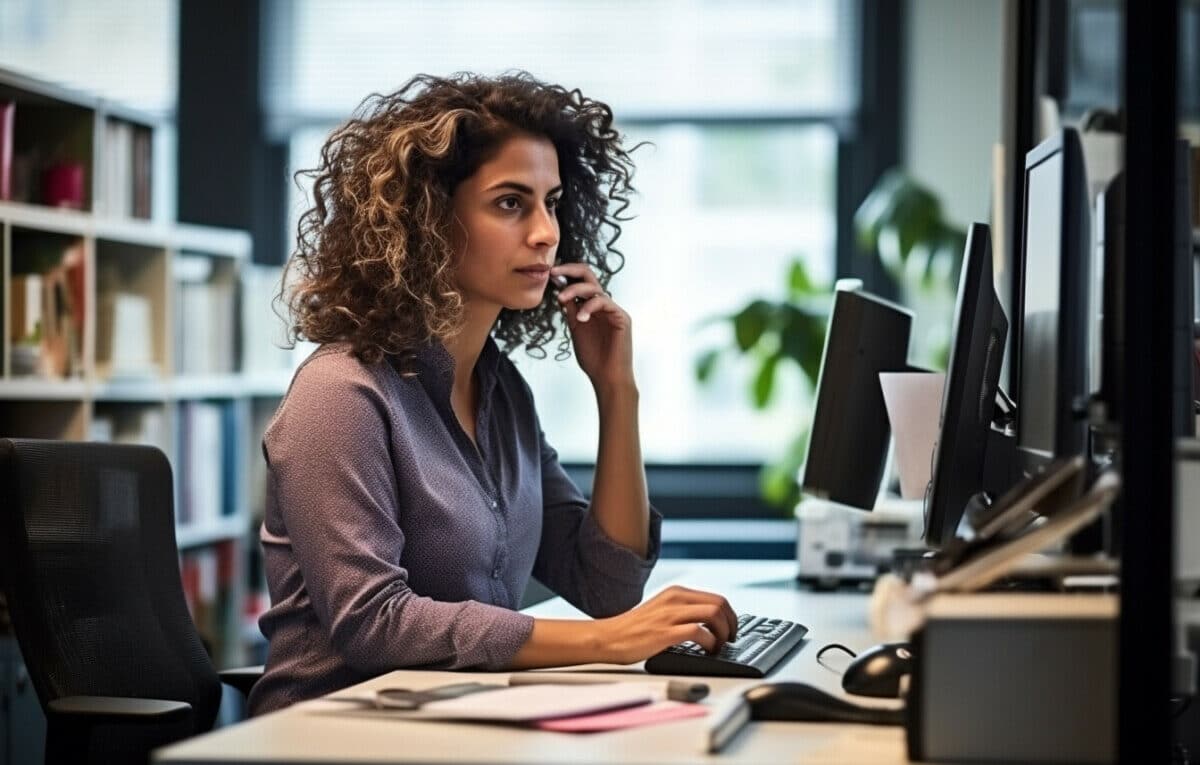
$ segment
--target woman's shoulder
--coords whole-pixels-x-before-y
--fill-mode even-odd
[[[289,398],[296,396],[317,396],[328,401],[342,394],[349,395],[371,391],[382,392],[387,384],[389,365],[385,359],[374,363],[363,362],[353,351],[352,345],[346,341],[319,345],[296,369],[288,393]]]

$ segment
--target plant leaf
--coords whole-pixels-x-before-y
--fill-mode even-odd
[[[895,229],[898,236],[900,257],[901,261],[906,260],[914,245],[937,235],[941,227],[941,213],[940,204],[935,195],[912,182],[897,193],[897,203],[893,210],[889,224]]]
[[[802,259],[796,258],[791,263],[788,276],[788,287],[790,296],[794,299],[810,295],[818,291],[808,274],[806,266]]]
[[[853,223],[857,241],[861,249],[866,252],[876,251],[879,232],[886,226],[892,217],[892,211],[895,207],[897,190],[910,182],[899,168],[892,168],[884,173],[855,212]]]
[[[761,338],[767,327],[772,311],[772,307],[767,301],[759,299],[752,302],[746,306],[733,317],[736,341],[740,350],[744,352],[753,347]]]
[[[804,463],[807,451],[810,430],[806,427],[801,429],[778,459],[764,465],[759,477],[760,491],[765,501],[790,513],[799,501],[801,492],[799,472]]]
[[[797,362],[812,384],[816,383],[822,356],[827,319],[825,314],[807,310],[802,306],[789,305],[784,314],[785,319],[780,326],[780,350],[782,354]]]
[[[721,349],[715,348],[706,351],[699,356],[695,363],[694,369],[696,378],[699,382],[704,383],[710,379],[721,354]]]
[[[760,409],[764,408],[769,401],[773,389],[778,363],[781,356],[777,351],[763,360],[755,377],[752,390],[754,405]]]

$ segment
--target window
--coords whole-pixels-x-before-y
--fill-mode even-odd
[[[5,0],[0,3],[0,66],[51,81],[159,115],[167,115],[174,111],[177,92],[178,0]]]
[[[652,142],[635,153],[637,195],[617,246],[626,256],[626,268],[614,278],[610,290],[635,321],[635,366],[641,392],[643,453],[647,463],[756,463],[775,455],[809,416],[811,394],[796,370],[784,375],[770,410],[755,411],[749,401],[747,371],[730,365],[707,387],[695,382],[694,359],[706,348],[732,342],[725,324],[703,324],[707,317],[730,313],[755,296],[781,297],[786,264],[802,256],[815,278],[833,282],[838,129],[856,113],[854,4],[831,0],[649,0],[635,4],[615,0],[385,3],[366,0],[275,0],[268,3],[264,100],[267,121],[277,136],[290,139],[292,170],[312,166],[326,134],[372,91],[391,91],[416,72],[527,70],[546,80],[576,88],[611,105],[629,144]],[[597,425],[593,395],[576,362],[513,357],[533,387],[548,437],[565,461],[590,462],[595,456]],[[292,227],[307,201],[293,186]]]

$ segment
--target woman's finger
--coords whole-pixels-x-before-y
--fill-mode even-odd
[[[567,285],[559,290],[557,298],[560,302],[565,303],[580,299],[585,299],[600,295],[608,295],[598,283],[582,282]]]
[[[719,606],[708,604],[682,607],[672,613],[672,619],[679,623],[700,623],[705,625],[712,634],[716,637],[718,644],[729,642],[732,638],[729,624]]]
[[[675,642],[681,642],[684,640],[689,640],[698,644],[708,653],[712,654],[717,652],[719,645],[716,637],[710,631],[700,624],[694,624],[684,628],[683,637]]]
[[[551,277],[561,276],[573,279],[578,279],[588,283],[598,284],[599,280],[595,273],[590,266],[584,263],[563,263],[551,267]]]
[[[734,609],[723,596],[705,591],[676,586],[664,591],[662,595],[669,597],[675,602],[702,603],[710,603],[720,607],[724,618],[729,627],[730,640],[736,639],[737,631],[737,615]]]
[[[620,310],[614,302],[605,294],[593,296],[581,305],[577,306],[576,319],[581,322],[589,321],[590,315],[606,311],[613,312]]]

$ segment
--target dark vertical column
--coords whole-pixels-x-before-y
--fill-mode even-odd
[[[1119,745],[1121,762],[1169,762],[1171,723],[1169,699],[1172,646],[1173,506],[1172,338],[1174,293],[1171,261],[1175,231],[1174,158],[1177,115],[1177,49],[1179,10],[1177,0],[1125,2],[1125,73],[1123,99],[1127,119],[1126,168],[1126,288],[1123,445],[1124,516],[1122,522],[1119,687]]]
[[[179,0],[178,215],[180,221],[245,229],[253,234],[255,261],[279,262],[283,255],[282,241],[286,188],[282,181],[287,153],[265,141],[260,93],[261,55],[260,35],[262,4],[257,0]]]
[[[896,287],[877,259],[859,252],[855,241],[853,218],[855,211],[884,171],[900,164],[901,110],[903,95],[904,41],[906,33],[907,0],[895,0],[888,2],[858,2],[861,43],[859,47],[860,93],[861,100],[856,134],[840,136],[838,151],[837,187],[836,270],[838,275],[862,278],[867,288],[886,297],[896,297]]]
[[[1023,217],[1025,185],[1024,179],[1025,155],[1035,144],[1035,119],[1038,98],[1037,69],[1038,10],[1035,0],[1018,0],[1016,11],[1016,39],[1017,50],[1013,59],[1016,69],[1014,74],[1013,139],[1011,156],[1007,157],[1009,178],[1008,227],[1009,262],[1011,266],[1009,304],[1010,308],[1009,379],[1007,384],[1010,391],[1019,391],[1022,295],[1024,270],[1023,249],[1024,221]]]

